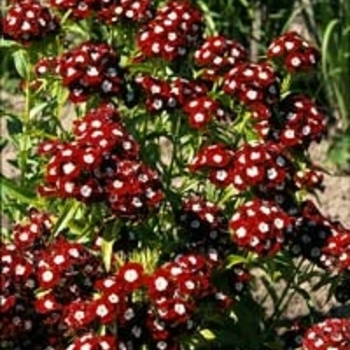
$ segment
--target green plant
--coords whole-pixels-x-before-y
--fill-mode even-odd
[[[1,44],[8,50],[21,81],[18,85],[24,99],[23,110],[4,110],[9,134],[7,139],[17,152],[12,163],[20,172],[16,179],[1,176],[3,210],[14,225],[3,230],[0,251],[2,266],[0,317],[0,342],[3,349],[132,350],[203,349],[218,348],[264,350],[295,348],[301,344],[308,350],[349,347],[349,320],[345,318],[332,319],[318,315],[312,304],[312,295],[323,286],[329,286],[328,297],[346,303],[349,299],[349,230],[324,216],[308,196],[322,188],[322,174],[309,159],[309,146],[323,138],[327,128],[326,118],[315,102],[294,88],[293,81],[307,76],[317,65],[317,50],[296,33],[287,33],[274,39],[261,60],[252,63],[246,50],[238,41],[210,32],[216,25],[205,7],[205,16],[195,2],[106,1],[78,2],[51,0],[50,4],[26,0],[9,4],[2,25],[5,37]],[[284,312],[295,294],[307,301],[308,313],[303,322],[288,320]],[[255,298],[252,291],[259,280],[263,285],[263,298],[272,301],[271,312],[265,312],[264,303]],[[312,292],[306,292],[300,285],[313,279],[317,280]],[[63,122],[67,106],[72,106],[70,126],[66,127]],[[281,291],[278,282],[285,282]]]

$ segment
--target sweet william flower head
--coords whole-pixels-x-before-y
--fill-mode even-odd
[[[280,208],[272,202],[254,199],[240,206],[229,222],[229,228],[232,234],[232,238],[237,246],[260,255],[268,255],[273,256],[281,249],[284,242],[286,231],[293,225],[293,219]]]
[[[202,15],[200,11],[187,1],[170,1],[159,9],[154,18],[141,28],[137,41],[138,46],[144,57],[151,58],[161,58],[170,61],[183,56],[187,53],[191,46],[197,42],[201,36],[202,30]]]
[[[59,26],[58,19],[52,13],[48,7],[43,5],[39,1],[31,0],[25,0],[23,1],[13,2],[2,21],[2,28],[5,38],[14,40],[26,45],[35,41],[46,40],[48,35],[56,33],[59,31]]]
[[[303,337],[303,348],[310,350],[330,350],[328,349],[346,350],[350,348],[350,320],[345,318],[329,318],[313,326],[306,331]]]
[[[62,84],[70,90],[69,99],[75,103],[83,102],[89,99],[91,95],[96,94],[103,98],[111,96],[120,96],[124,94],[124,72],[119,65],[119,57],[118,53],[114,51],[112,47],[104,43],[85,42],[61,55],[57,70],[62,79]]]
[[[317,49],[313,47],[304,39],[296,32],[288,32],[273,40],[269,47],[267,51],[267,57],[276,61],[281,62],[285,69],[290,72],[299,72],[309,70],[316,67],[319,60],[319,53]]]

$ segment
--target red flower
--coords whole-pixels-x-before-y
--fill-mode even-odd
[[[16,2],[9,8],[2,22],[2,26],[5,37],[22,43],[27,44],[33,41],[45,40],[48,35],[58,32],[59,26],[57,18],[51,13],[49,8],[34,0],[23,0],[25,1]]]
[[[348,350],[350,347],[350,319],[343,319],[329,318],[320,323],[316,324],[307,330],[303,337],[303,348],[310,350],[327,350],[331,349],[344,350]]]
[[[229,222],[229,227],[232,233],[232,239],[238,246],[261,255],[274,255],[280,250],[285,239],[285,234],[287,230],[291,228],[293,221],[286,213],[272,202],[264,201],[257,199],[255,199],[240,206]]]
[[[137,289],[143,284],[144,278],[144,270],[142,265],[138,263],[128,262],[123,265],[119,270],[117,280],[118,278],[119,283],[123,284],[123,289],[128,293],[132,292]]]
[[[295,32],[287,32],[273,41],[268,48],[267,53],[268,58],[277,60],[282,62],[286,69],[291,72],[297,72],[307,70],[313,68],[317,65],[319,58],[319,53],[315,48],[311,47],[309,43],[305,40],[298,34]]]

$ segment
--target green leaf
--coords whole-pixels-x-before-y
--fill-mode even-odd
[[[57,234],[68,227],[69,223],[75,216],[77,212],[81,205],[81,203],[77,201],[68,201],[68,202],[64,208],[60,216],[56,222],[53,231],[54,234]]]
[[[13,54],[14,63],[16,70],[21,77],[25,79],[28,79],[28,75],[29,71],[28,67],[29,65],[29,61],[27,52],[23,49],[16,50]]]
[[[209,341],[214,341],[212,340],[216,339],[216,336],[211,330],[207,329],[204,329],[200,331],[200,333],[205,339]]]
[[[226,260],[226,268],[231,268],[233,266],[244,263],[244,264],[248,262],[247,258],[243,256],[232,254],[228,256]]]
[[[37,198],[35,192],[33,192],[27,188],[24,188],[17,185],[14,180],[11,180],[2,175],[0,175],[1,195],[6,197],[7,196],[13,199],[15,199],[23,203],[26,203],[35,206],[35,203],[38,203]]]
[[[0,48],[4,48],[9,49],[14,48],[18,48],[21,46],[18,43],[18,42],[6,39],[3,39],[3,37],[0,41]]]

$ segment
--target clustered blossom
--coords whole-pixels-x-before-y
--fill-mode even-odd
[[[31,209],[29,213],[29,220],[25,223],[14,226],[14,244],[8,243],[1,243],[0,249],[1,265],[1,303],[0,310],[1,314],[0,323],[2,331],[0,335],[1,344],[7,348],[14,349],[18,346],[38,350],[63,348],[68,340],[56,331],[63,332],[67,331],[62,319],[65,309],[71,301],[86,297],[91,291],[96,276],[101,277],[101,259],[96,257],[81,245],[77,243],[73,243],[61,238],[50,243],[52,224],[48,215]],[[41,294],[36,294],[39,289]]]
[[[190,126],[196,129],[201,129],[209,124],[212,119],[220,119],[225,116],[225,112],[220,106],[218,102],[212,98],[208,96],[204,96],[196,99],[191,100],[184,106],[183,111],[187,114]]]
[[[148,112],[152,113],[159,113],[163,111],[171,112],[177,109],[183,109],[194,99],[206,96],[208,90],[204,84],[195,80],[190,81],[183,78],[176,78],[169,82],[153,77],[146,75],[141,75],[136,78],[135,82],[145,96],[145,106]]]
[[[240,191],[244,191],[251,187],[255,187],[263,191],[270,190],[282,190],[291,179],[291,175],[294,171],[291,163],[286,155],[284,155],[283,151],[277,144],[257,142],[244,144],[236,151],[231,150],[219,145],[211,145],[200,150],[191,164],[191,170],[195,171],[203,169],[210,170],[209,178],[216,186],[227,186],[231,184]]]
[[[81,0],[77,1],[65,0],[50,0],[51,5],[61,11],[71,11],[72,18],[79,19],[84,19],[88,17],[93,16],[110,24],[121,21],[127,21],[131,23],[144,21],[152,17],[152,12],[150,6],[150,0],[106,0],[102,1],[96,0]]]
[[[188,248],[192,251],[197,251],[204,255],[207,254],[209,259],[216,263],[220,262],[226,251],[232,251],[232,246],[228,243],[227,225],[227,221],[222,211],[218,206],[204,198],[191,196],[184,201],[178,215],[178,220],[182,231],[182,235],[189,243]]]
[[[288,32],[272,41],[267,51],[267,57],[281,63],[285,67],[287,71],[292,72],[298,72],[308,70],[315,67],[319,60],[319,55],[317,50],[313,47],[304,39],[296,32]]]
[[[297,147],[308,148],[311,142],[315,141],[319,142],[326,133],[327,120],[324,115],[311,99],[305,96],[291,94],[281,101],[279,112],[279,119],[277,123],[270,123],[260,124],[260,128],[264,125],[268,128],[270,125],[270,130],[264,136],[263,132],[261,136],[265,139],[273,139],[286,147],[294,148]]]
[[[141,28],[137,41],[138,46],[143,56],[147,58],[161,58],[170,61],[185,55],[191,47],[200,39],[202,32],[202,16],[201,12],[188,2],[170,1],[157,11],[154,18]]]
[[[189,254],[187,255],[180,255],[173,261],[165,264],[156,270],[148,280],[147,284],[149,297],[152,305],[148,314],[147,324],[153,339],[157,342],[156,350],[168,349],[170,345],[177,344],[177,337],[192,330],[196,324],[194,316],[200,300],[211,295],[215,299],[221,298],[226,299],[227,297],[216,292],[211,283],[211,267],[202,255]],[[160,346],[163,342],[164,347]]]
[[[269,63],[264,62],[260,63],[243,63],[239,64],[226,73],[223,80],[223,91],[227,94],[235,97],[238,101],[249,109],[252,113],[253,118],[259,120],[265,120],[269,119],[271,114],[270,107],[279,101],[279,82],[276,74],[272,67]]]
[[[233,67],[246,60],[247,56],[247,52],[243,46],[237,42],[220,35],[216,35],[207,37],[202,45],[194,52],[194,62],[204,70],[201,74],[203,79],[214,80],[218,79],[220,77]]]
[[[232,233],[232,239],[238,246],[261,255],[274,255],[280,250],[285,240],[286,233],[291,230],[293,223],[293,219],[273,202],[255,199],[240,206],[229,222],[229,227]]]
[[[124,22],[138,23],[142,23],[152,18],[153,16],[153,12],[151,6],[151,0],[106,0],[104,2],[98,1],[97,2],[100,7],[99,11],[97,13],[97,17],[105,21],[106,23],[111,24],[121,21]]]
[[[331,223],[331,235],[328,239],[326,245],[324,245],[322,249],[321,264],[330,270],[340,273],[350,273],[350,230],[345,228],[342,224],[338,223]]]
[[[323,191],[324,189],[323,181],[324,177],[322,173],[312,168],[301,170],[297,172],[296,173],[294,177],[294,181],[296,185],[299,189],[303,189],[311,192],[317,189]]]
[[[71,142],[51,141],[42,143],[39,148],[39,153],[50,156],[45,177],[46,185],[39,188],[41,194],[69,198],[74,198],[89,203],[103,201],[108,205],[115,214],[125,217],[136,217],[147,213],[158,206],[162,198],[162,193],[160,189],[160,182],[156,173],[138,159],[139,146],[121,123],[117,109],[112,104],[103,104],[99,108],[90,110],[83,119],[75,122],[74,132],[75,140]]]
[[[295,226],[291,236],[290,247],[291,253],[295,256],[302,256],[318,264],[320,263],[320,258],[322,253],[322,249],[326,244],[328,238],[332,236],[331,227],[331,222],[323,216],[311,200],[308,200],[302,203],[301,211],[296,216]]]
[[[53,34],[58,32],[60,27],[56,16],[52,14],[49,8],[34,0],[24,0],[26,1],[15,2],[11,5],[2,21],[2,30],[5,37],[19,42],[23,44],[28,44],[34,41],[46,40],[48,35]]]
[[[73,102],[77,103],[87,101],[92,94],[97,94],[104,98],[112,96],[121,96],[124,92],[124,71],[119,65],[119,55],[108,44],[100,43],[86,42],[77,47],[65,52],[62,56],[58,58],[58,64],[56,70],[62,79],[62,84],[70,90],[69,99]]]
[[[308,350],[330,350],[328,349],[346,350],[350,348],[350,320],[345,318],[328,318],[321,322],[316,324],[307,330],[303,337],[303,349]]]

